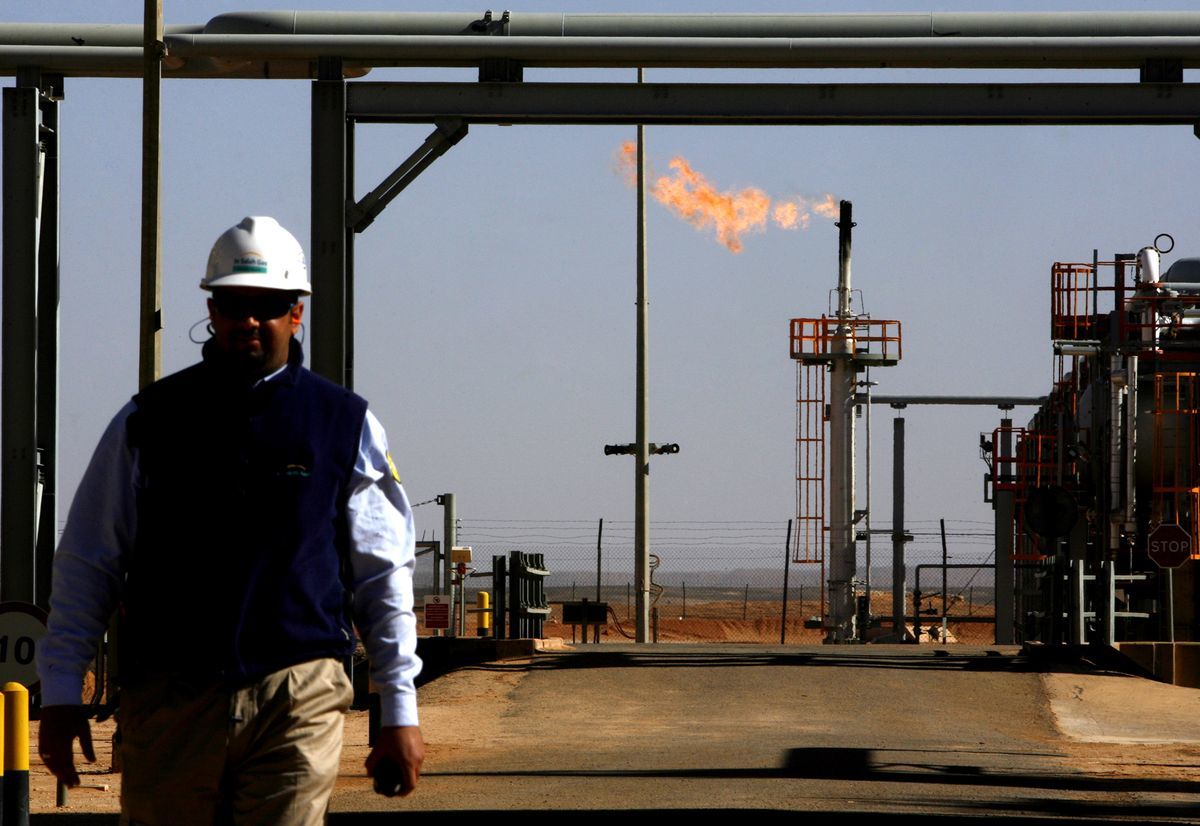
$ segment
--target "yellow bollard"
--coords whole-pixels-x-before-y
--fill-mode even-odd
[[[27,689],[19,683],[10,682],[4,685],[3,693],[5,700],[3,706],[4,728],[3,821],[4,826],[29,826],[29,701]]]
[[[5,772],[5,768],[7,764],[6,755],[6,741],[4,736],[7,722],[5,711],[6,709],[5,697],[3,693],[0,693],[0,823],[2,823],[3,813],[3,796]]]
[[[490,636],[492,616],[490,602],[490,596],[489,592],[480,590],[477,594],[476,608],[477,622],[477,636],[483,637]]]

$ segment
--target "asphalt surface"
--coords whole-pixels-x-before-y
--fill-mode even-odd
[[[749,812],[756,820],[802,812],[835,812],[841,820],[900,822],[1004,817],[1020,823],[1058,820],[1200,822],[1200,749],[1196,745],[1200,691],[1166,686],[1079,660],[1049,662],[1010,648],[879,646],[853,647],[623,646],[606,644],[459,670],[424,687],[422,701],[430,758],[417,796],[391,802],[365,793],[338,794],[337,812],[487,810],[561,822],[601,812],[721,811],[725,817]]]
[[[937,823],[1000,817],[1008,823],[1079,822],[1200,822],[1200,692],[1146,681],[1107,659],[1031,657],[1014,648],[949,646],[779,647],[603,644],[456,669],[421,687],[422,724],[429,750],[421,786],[410,799],[385,799],[374,794],[359,767],[367,749],[364,715],[351,718],[331,824],[442,820],[449,814],[572,825],[623,816],[716,815],[724,822],[745,817],[757,822],[793,819],[803,812],[835,814],[838,822]],[[33,822],[116,822],[112,815],[67,818],[48,813]]]

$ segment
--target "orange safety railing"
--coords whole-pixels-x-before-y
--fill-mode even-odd
[[[1024,511],[1030,490],[1055,482],[1057,474],[1056,437],[1052,434],[1021,428],[997,428],[993,433],[993,490],[1014,492],[1014,514],[1013,547],[1008,550],[1014,561],[1037,561],[1046,558],[1046,553],[1039,547],[1036,537],[1024,530]],[[1014,443],[1013,455],[1002,455],[999,450],[1003,433],[1010,434]]]
[[[1146,284],[1139,285],[1134,279],[1138,271],[1136,263],[1131,260],[1097,262],[1093,264],[1075,263],[1055,263],[1051,271],[1051,338],[1057,341],[1091,341],[1106,338],[1111,342],[1139,346],[1144,349],[1154,349],[1160,339],[1168,339],[1180,330],[1170,313],[1161,313],[1159,305],[1165,302],[1200,307],[1200,297],[1161,294]],[[1107,314],[1114,309],[1118,330],[1108,330]],[[1100,278],[1106,273],[1111,273],[1110,284],[1100,284]]]
[[[1051,339],[1056,340],[1093,340],[1100,336],[1099,321],[1100,315],[1111,309],[1112,302],[1108,301],[1102,310],[1100,306],[1100,294],[1116,292],[1116,286],[1100,286],[1097,281],[1098,273],[1096,268],[1090,264],[1070,263],[1054,263],[1051,273]]]
[[[790,349],[792,358],[803,361],[827,362],[844,354],[853,354],[856,359],[878,363],[893,364],[900,360],[902,354],[901,321],[860,318],[844,320],[823,316],[819,318],[799,318],[791,320]]]
[[[794,543],[791,553],[793,563],[820,564],[821,616],[825,616],[826,586],[825,566],[827,538],[826,513],[826,436],[828,419],[826,409],[826,367],[821,364],[798,361],[796,383],[797,412],[796,419],[796,526]]]

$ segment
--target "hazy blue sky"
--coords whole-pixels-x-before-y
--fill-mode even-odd
[[[635,130],[621,127],[473,127],[468,137],[427,171],[359,239],[357,250],[357,385],[388,429],[394,454],[414,502],[452,490],[464,519],[632,519],[633,460],[602,455],[604,443],[633,441],[635,202],[615,169],[615,151]],[[854,280],[873,316],[904,321],[904,361],[873,376],[886,394],[1043,394],[1053,378],[1048,331],[1048,274],[1051,263],[1138,249],[1163,231],[1176,235],[1176,254],[1200,254],[1195,202],[1200,185],[1200,144],[1186,127],[997,128],[663,127],[647,129],[648,153],[655,172],[681,154],[722,190],[756,186],[776,198],[830,193],[855,203]],[[816,217],[808,230],[752,233],[737,256],[658,206],[649,209],[651,441],[680,443],[682,453],[653,460],[651,487],[655,520],[787,520],[793,512],[794,367],[787,354],[788,320],[825,312],[836,277],[836,228]],[[63,123],[61,484],[69,497],[108,417],[136,390],[140,104],[137,81],[68,78]],[[175,371],[199,357],[188,328],[205,317],[199,282],[212,239],[246,214],[274,214],[306,244],[309,236],[309,94],[307,81],[174,81],[164,88],[164,188],[165,366]],[[908,410],[910,520],[987,520],[977,434],[997,425],[995,409]],[[582,3],[529,2],[517,11],[883,11],[979,10],[978,3]],[[1037,73],[783,71],[657,72],[647,78],[785,81],[1046,79]],[[422,141],[429,126],[360,126],[357,189],[363,195]],[[0,2],[0,20],[140,22],[140,2]],[[891,411],[875,409],[875,522],[890,521]],[[237,4],[166,1],[168,23],[201,23]],[[633,71],[526,71],[526,80],[634,79]],[[1094,0],[1082,3],[994,3],[992,10],[1143,8]],[[370,79],[474,78],[473,71],[373,71]],[[430,3],[361,1],[341,8],[428,11]],[[329,8],[327,2],[251,3],[246,7]],[[440,510],[419,510],[422,530],[440,530]],[[1130,79],[1132,71],[1086,74],[1088,80]],[[1191,9],[1191,2],[1159,2],[1159,9]]]

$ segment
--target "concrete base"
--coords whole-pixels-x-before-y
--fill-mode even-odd
[[[1160,681],[1184,687],[1200,688],[1200,642],[1120,642],[1115,645],[1120,653]]]

